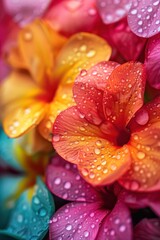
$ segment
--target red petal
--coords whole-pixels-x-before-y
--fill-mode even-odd
[[[114,68],[118,66],[118,63],[112,62],[101,62],[96,65],[88,70],[89,71],[83,70],[82,70],[80,74],[77,78],[76,80],[73,88],[74,98],[77,104],[77,106],[81,113],[84,114],[85,118],[92,123],[96,125],[99,125],[104,119],[104,117],[102,103],[104,89],[106,88],[107,81],[110,75]]]
[[[146,48],[146,52],[145,65],[147,72],[147,79],[151,86],[157,89],[160,89],[160,67],[159,69],[160,56],[159,51],[160,53],[160,34],[159,34],[154,37],[150,39],[149,38],[148,44]]]
[[[160,146],[160,122],[159,118],[160,114],[160,96],[153,101],[143,107],[137,112],[135,117],[132,121],[130,125],[131,132],[132,132],[130,141],[128,144],[131,153],[132,159],[132,163],[130,169],[123,177],[120,182],[126,188],[131,190],[142,191],[151,191],[160,189],[160,160],[159,156]]]
[[[143,102],[144,89],[145,85],[145,77],[143,65],[140,63],[129,62],[115,68],[109,78],[107,83],[106,90],[103,101],[105,114],[106,116],[106,120],[114,124],[117,128],[123,129],[134,115],[138,109],[142,106]]]
[[[51,192],[61,198],[66,199],[70,201],[73,201],[92,202],[100,200],[100,194],[90,185],[85,181],[82,178],[79,174],[76,165],[71,164],[65,161],[59,156],[52,158],[52,163],[48,166],[46,174],[47,180],[47,184]]]
[[[155,218],[156,219],[143,219],[140,223],[139,222],[136,226],[134,230],[134,240],[159,240],[160,238],[160,220]]]
[[[103,209],[102,211],[101,207],[101,205],[97,203],[71,203],[64,206],[57,211],[54,215],[50,222],[50,226],[49,230],[50,234],[50,240],[69,239],[80,240],[85,239],[92,240],[96,239],[96,236],[100,226],[102,220],[107,213],[107,211]]]
[[[121,202],[117,202],[117,203],[111,213],[105,217],[102,223],[102,225],[98,234],[97,239],[104,240],[108,239],[111,240],[125,240],[123,239],[131,240],[132,238],[131,220],[130,213],[127,207]]]

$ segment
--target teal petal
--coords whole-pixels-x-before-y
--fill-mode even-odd
[[[0,228],[5,228],[8,221],[9,216],[13,207],[14,207],[15,203],[15,201],[11,200],[10,201],[10,197],[14,195],[15,191],[16,193],[19,187],[19,183],[22,181],[23,177],[22,176],[8,175],[3,175],[5,176],[0,176]]]
[[[51,194],[48,190],[45,185],[41,180],[40,178],[37,178],[37,183],[35,187],[34,188],[32,197],[29,199],[31,192],[32,194],[32,190],[31,188],[23,193],[18,200],[16,205],[12,213],[9,224],[7,229],[0,232],[2,235],[6,234],[7,236],[14,237],[17,239],[24,240],[41,240],[46,234],[48,230],[49,224],[50,219],[53,214],[55,210],[53,199]]]
[[[17,160],[17,157],[15,156],[16,140],[14,139],[9,138],[4,132],[1,126],[0,127],[0,160],[2,163],[0,164],[3,164],[3,162],[7,165],[12,167],[17,170],[22,171],[23,171],[23,168]]]

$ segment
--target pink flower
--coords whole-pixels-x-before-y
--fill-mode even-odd
[[[119,190],[113,190],[112,187],[107,189],[94,188],[83,180],[79,174],[75,165],[66,162],[58,156],[53,158],[52,163],[48,167],[46,175],[47,177],[47,183],[50,190],[56,195],[60,197],[69,201],[74,201],[71,203],[67,204],[58,210],[52,218],[50,222],[50,240],[67,239],[81,240],[88,239],[93,240],[98,239],[105,240],[107,237],[111,240],[125,240],[123,239],[132,240],[132,230],[130,212],[128,208],[124,202],[119,199],[117,201]]]
[[[97,0],[97,4],[99,11],[100,14],[104,23],[108,24],[113,23],[118,21],[127,15],[128,15],[128,22],[131,29],[136,35],[143,37],[150,37],[156,34],[160,31],[160,21],[159,17],[160,13],[160,1],[158,0],[119,0],[121,1],[113,0]]]

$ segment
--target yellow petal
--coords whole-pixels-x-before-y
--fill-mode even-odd
[[[28,131],[32,128],[39,124],[39,122],[43,119],[44,115],[47,110],[47,107],[45,103],[44,102],[36,101],[35,99],[29,98],[31,99],[26,99],[20,100],[15,102],[15,106],[14,103],[10,104],[12,106],[12,110],[3,120],[3,126],[6,133],[9,137],[14,138],[21,136],[23,134]]]

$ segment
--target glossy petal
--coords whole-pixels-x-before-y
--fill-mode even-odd
[[[147,73],[147,79],[149,83],[152,87],[160,90],[160,73],[159,64],[158,64],[160,60],[160,55],[158,54],[160,50],[160,34],[159,34],[154,37],[150,38],[147,45],[146,50],[145,65]]]
[[[136,225],[134,231],[134,239],[137,240],[159,240],[160,238],[160,220],[155,218],[156,219],[145,219],[141,220],[141,222]]]
[[[1,161],[5,162],[8,166],[10,166],[15,169],[18,170],[23,171],[23,168],[19,161],[18,161],[15,150],[15,140],[13,139],[8,138],[8,137],[4,132],[0,126],[0,156]],[[8,150],[9,148],[9,152]]]
[[[159,202],[160,197],[160,193],[159,191],[155,192],[147,193],[142,193],[126,191],[122,191],[121,196],[123,200],[130,208],[137,209],[142,208],[149,207],[154,211],[157,216],[160,216],[160,200]]]
[[[98,203],[71,203],[64,206],[57,211],[51,220],[49,231],[50,235],[50,240],[59,240],[62,235],[64,239],[84,240],[85,239],[92,240],[96,239],[96,236],[100,226],[101,222],[104,217],[108,212],[104,209],[101,209],[101,205]]]
[[[122,18],[126,16],[131,6],[131,4],[132,0],[119,0],[121,1],[113,0],[97,0],[97,6],[99,10],[100,15],[104,23],[107,24],[113,23],[118,21]]]
[[[143,102],[144,89],[145,85],[145,74],[143,65],[140,63],[129,62],[115,68],[109,78],[107,82],[106,91],[104,95],[103,101],[106,120],[113,124],[120,129],[123,129],[134,115],[138,109],[142,106]]]
[[[15,204],[16,200],[15,198],[11,198],[15,193],[16,192],[17,192],[19,188],[19,184],[22,180],[23,178],[22,176],[8,175],[1,175],[0,178],[0,192],[1,190],[0,199],[0,217],[1,215],[0,222],[0,227],[1,229],[5,227],[6,227],[7,224],[9,219],[9,216]]]
[[[108,41],[111,46],[115,47],[118,51],[118,57],[120,57],[119,52],[123,58],[128,61],[134,60],[134,61],[138,59],[139,57],[143,56],[143,50],[145,46],[146,40],[145,38],[142,38],[134,34],[131,30],[128,25],[127,19],[125,18],[124,17],[121,21],[115,22],[117,23],[107,25],[100,29],[101,33],[101,37],[102,36]],[[123,59],[122,63],[124,61]]]
[[[59,156],[52,158],[52,162],[48,167],[46,172],[47,184],[51,192],[53,193],[61,198],[71,201],[93,202],[98,201],[101,199],[100,195],[93,187],[83,180],[81,176],[79,174],[76,165],[71,164],[65,161]]]
[[[132,121],[130,127],[132,133],[130,141],[128,144],[131,153],[132,159],[132,163],[129,171],[124,175],[120,181],[122,185],[126,188],[131,190],[142,191],[151,191],[160,189],[160,161],[159,157],[160,141],[160,130],[159,132],[160,127],[159,118],[160,110],[159,105],[160,107],[160,98],[158,97],[153,101],[149,103],[140,109],[137,113],[135,117]]]
[[[107,135],[103,132],[96,126],[88,123],[88,122],[84,117],[77,109],[76,107],[72,107],[60,113],[56,120],[54,125],[53,138],[53,144],[57,152],[65,159],[70,162],[77,163],[80,171],[85,179],[92,184],[97,185],[104,185],[110,183],[114,181],[124,174],[129,167],[130,163],[130,155],[126,145],[120,148],[114,147],[112,143],[107,140]]]
[[[13,107],[11,111],[4,120],[3,122],[3,126],[5,131],[7,135],[13,138],[21,136],[24,133],[28,131],[35,126],[39,124],[39,123],[42,119],[45,113],[45,108],[46,104],[45,103],[40,101],[38,102],[34,99],[25,99],[22,101],[20,100],[15,103],[15,104],[16,105],[12,104]]]
[[[3,0],[6,11],[13,17],[14,21],[19,23],[22,26],[30,22],[36,18],[41,16],[44,13],[51,1],[52,0],[46,0],[45,2],[41,0],[33,0],[35,1],[29,0],[24,2],[24,1],[19,0],[15,2],[14,0]]]
[[[136,35],[143,37],[150,37],[157,34],[160,30],[160,23],[159,19],[160,11],[160,4],[159,0],[148,0],[144,1],[138,0],[132,0],[132,5],[129,12],[128,17],[128,22],[131,29]]]
[[[13,212],[12,213],[8,227],[2,232],[8,236],[11,236],[19,238],[17,239],[27,240],[32,238],[37,239],[43,239],[48,229],[48,224],[49,220],[53,213],[54,209],[54,205],[53,200],[51,195],[43,183],[40,179],[37,179],[37,184],[34,189],[30,189],[22,194],[17,202]]]
[[[94,28],[99,18],[95,4],[95,0],[80,1],[72,0],[63,0],[59,1],[52,1],[52,4],[46,13],[44,17],[46,19],[50,22],[53,28],[59,32],[61,32],[66,35],[70,35],[74,33],[83,31],[87,32],[91,32]]]
[[[88,70],[82,70],[80,74],[76,79],[73,89],[74,98],[78,108],[81,113],[84,114],[85,118],[90,122],[96,125],[99,125],[104,119],[104,115],[102,105],[103,93],[106,87],[107,83],[107,81],[114,68],[118,67],[118,63],[107,61],[109,62],[103,62],[99,63]]]
[[[113,240],[123,240],[125,239],[130,240],[132,239],[132,235],[131,218],[129,210],[122,202],[117,202],[114,208],[109,215],[106,216],[103,221],[99,232],[97,238],[97,239],[106,240],[106,239]]]

